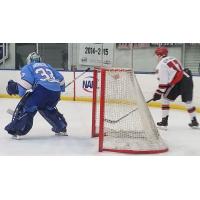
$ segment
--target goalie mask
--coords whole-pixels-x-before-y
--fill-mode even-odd
[[[33,52],[29,54],[26,60],[27,61],[27,65],[28,64],[35,62],[41,62],[41,58],[40,55],[35,52]]]

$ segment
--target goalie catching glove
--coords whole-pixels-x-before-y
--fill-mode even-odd
[[[10,80],[9,79],[8,84],[6,88],[6,90],[9,95],[17,95],[19,93],[18,88],[18,83],[12,80]]]

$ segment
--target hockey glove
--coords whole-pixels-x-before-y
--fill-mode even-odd
[[[11,95],[17,95],[19,91],[18,90],[18,86],[17,82],[16,82],[12,80],[11,80],[7,82],[9,83],[8,84],[6,88],[8,94]]]
[[[162,94],[155,92],[153,96],[153,101],[156,101],[161,99]]]
[[[61,90],[61,92],[65,92],[65,84],[64,84],[60,86]]]

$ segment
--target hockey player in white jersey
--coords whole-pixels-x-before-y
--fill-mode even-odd
[[[157,127],[162,127],[163,129],[167,129],[168,123],[169,112],[170,106],[169,106],[171,101],[175,101],[178,96],[181,95],[182,101],[183,102],[185,103],[186,107],[191,119],[191,123],[187,124],[192,128],[196,128],[200,125],[199,124],[196,117],[196,109],[193,105],[192,103],[193,97],[193,83],[191,71],[188,69],[183,69],[180,62],[176,58],[168,56],[168,49],[164,47],[160,47],[155,49],[155,55],[157,56],[158,60],[158,64],[156,67],[156,71],[158,79],[158,87],[154,94],[153,99],[155,101],[160,100],[162,97],[162,121],[157,123]]]

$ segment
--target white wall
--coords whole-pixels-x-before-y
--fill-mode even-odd
[[[156,64],[156,59],[154,55],[154,49],[157,47],[150,47],[148,48],[134,48],[133,51],[133,63],[134,69],[135,71],[150,72],[154,71]],[[116,67],[131,67],[131,50],[118,49],[116,48],[116,44],[110,43],[104,43],[104,45],[109,45],[114,48],[113,49],[113,66]],[[69,69],[70,69],[72,65],[76,65],[79,69],[84,69],[88,67],[86,66],[80,66],[79,59],[80,47],[80,43],[69,43],[68,46],[68,65]],[[7,59],[6,60],[4,68],[0,64],[0,69],[15,69],[15,43],[9,43],[9,58]],[[181,54],[182,50],[181,47],[170,47],[168,48],[169,52],[169,55],[173,56],[181,60]],[[27,52],[27,56],[29,52]]]
[[[133,60],[133,63],[134,71],[147,72],[153,72],[157,64],[157,59],[155,55],[154,51],[156,47],[140,48],[135,48],[133,49],[133,53],[132,55],[132,50],[130,49],[120,49],[116,48],[116,44],[106,44],[113,47],[113,67],[127,68],[131,68],[132,66],[131,61]],[[176,57],[178,60],[182,61],[182,47],[168,47],[169,55],[170,56]],[[76,50],[73,55],[72,57],[72,54],[69,55],[69,59],[72,59],[75,64],[80,67],[81,65],[78,60],[79,56],[80,44],[71,44]],[[84,69],[83,67],[82,65],[82,69]],[[131,57],[133,55],[132,59]]]

